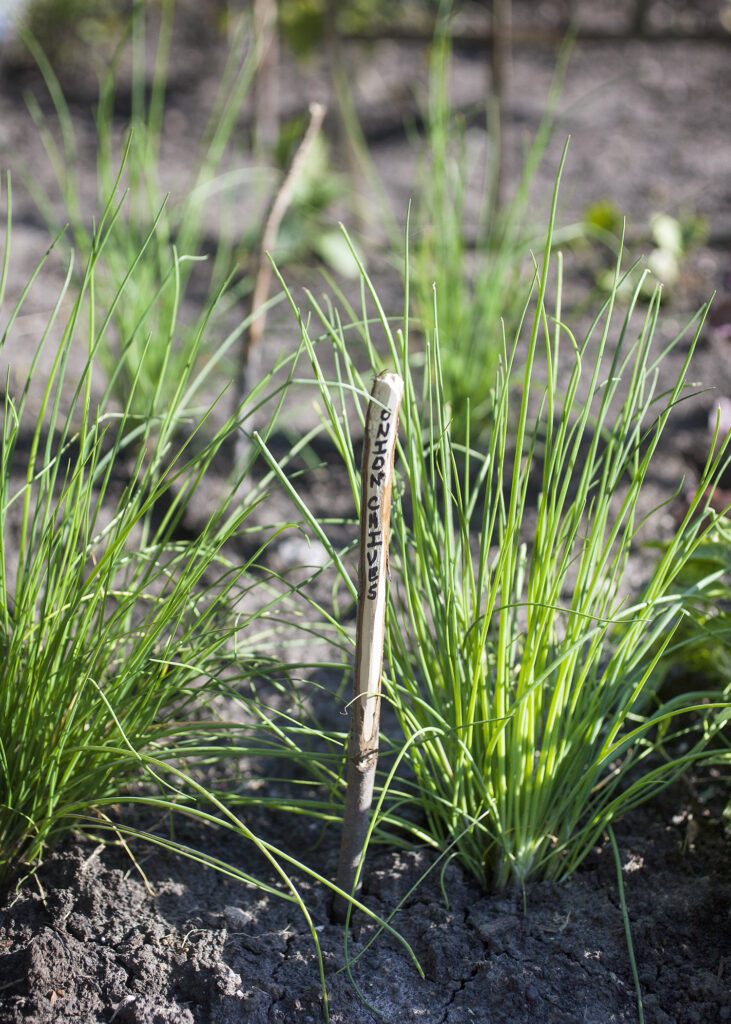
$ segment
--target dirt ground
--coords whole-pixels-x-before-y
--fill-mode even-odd
[[[32,881],[3,895],[0,907],[0,1023],[79,1024],[288,1024],[324,1019],[315,948],[304,920],[292,905],[153,849],[135,848],[137,867],[122,848],[71,838],[50,854]],[[661,469],[653,480],[656,497],[672,494],[684,476],[692,482],[708,441],[706,422],[716,397],[731,397],[731,35],[694,42],[690,34],[720,28],[723,2],[650,2],[649,25],[688,33],[686,39],[576,42],[559,101],[557,123],[535,190],[536,218],[543,221],[562,143],[571,134],[559,219],[568,225],[592,202],[606,199],[627,215],[630,236],[642,240],[653,212],[694,213],[707,218],[708,236],[690,254],[663,313],[661,330],[668,336],[715,290],[718,294],[698,352],[692,379],[715,386],[675,422]],[[400,944],[380,934],[348,975],[344,970],[343,929],[329,924],[326,893],[302,879],[301,887],[323,950],[331,1019],[336,1024],[421,1021],[425,1024],[602,1024],[637,1021],[638,1014],[611,848],[608,842],[597,848],[567,883],[533,883],[522,893],[484,893],[452,863],[440,890],[438,870],[426,876],[392,922],[412,946],[426,976],[422,979]],[[724,791],[717,773],[683,781],[615,826],[647,1024],[713,1024],[731,1020],[731,890],[728,841],[723,822]],[[386,42],[376,46],[352,45],[347,53],[372,155],[396,210],[404,210],[415,183],[415,148],[401,126],[427,73],[423,44]],[[48,230],[21,181],[28,170],[51,196],[56,186],[24,104],[23,90],[44,94],[38,75],[15,56],[6,57],[0,87],[0,161],[14,173],[14,257],[7,289],[14,298],[49,242]],[[200,123],[212,93],[224,43],[194,4],[181,4],[169,131],[164,149],[173,185],[178,181],[190,125]],[[507,97],[507,170],[518,168],[521,145],[538,127],[555,64],[555,50],[544,46],[515,46]],[[376,912],[387,915],[434,860],[433,853],[370,850],[362,896]],[[338,836],[333,829],[316,846],[317,827],[261,813],[249,824],[331,877],[336,869]],[[83,67],[66,72],[81,157],[82,180],[94,191],[94,90]],[[327,77],[317,60],[303,67],[287,59],[282,69],[281,94],[285,114],[328,96]],[[253,851],[228,837],[182,823],[176,837],[260,875],[266,870]],[[467,110],[483,101],[489,72],[481,54],[455,53],[454,100]],[[584,27],[616,29],[631,17],[631,4],[599,5],[578,3]],[[314,473],[309,496],[315,509],[347,502],[346,485],[331,474]],[[559,24],[566,4],[515,2],[517,24]],[[377,285],[397,304],[399,286],[382,255],[372,254]],[[269,358],[292,341],[292,323],[277,313],[270,328]],[[374,926],[357,916],[347,949],[352,958],[373,937]],[[24,358],[22,337],[2,363]],[[295,273],[297,284],[318,279],[313,268]],[[588,278],[579,266],[573,285],[579,291]]]

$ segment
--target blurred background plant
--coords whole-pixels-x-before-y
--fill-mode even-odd
[[[251,187],[252,170],[222,166],[256,67],[256,50],[249,44],[244,22],[232,43],[207,124],[187,155],[188,181],[163,181],[160,162],[174,0],[161,0],[156,43],[148,38],[148,16],[145,4],[135,5],[101,88],[97,114],[97,203],[123,185],[130,195],[115,223],[96,273],[97,303],[111,319],[115,330],[106,334],[99,356],[121,402],[134,395],[134,407],[128,411],[138,417],[154,416],[167,407],[182,378],[195,361],[198,370],[207,358],[201,339],[214,312],[221,319],[251,286],[244,277],[231,288],[239,242],[224,225],[239,213],[243,185]],[[31,96],[28,103],[56,175],[75,247],[85,260],[92,254],[94,213],[81,183],[72,116],[53,67],[34,37],[25,31],[23,37],[41,69],[53,102],[61,138],[60,145],[38,101]],[[125,125],[118,124],[114,102],[119,69],[126,57],[131,60],[130,113]],[[174,314],[194,273],[200,278],[199,287],[209,298],[189,323]],[[52,227],[58,231],[62,225],[52,200],[29,179],[26,184]],[[212,254],[201,267],[210,249],[211,218],[218,218],[219,230]],[[130,275],[124,304],[113,301],[126,276]],[[151,42],[155,50],[152,71],[148,74],[148,52]]]
[[[334,167],[328,139],[319,131],[310,144],[293,180],[293,187],[287,207],[276,235],[276,242],[272,255],[279,266],[289,266],[294,272],[296,265],[307,264],[315,257],[329,270],[345,278],[358,276],[358,269],[333,215],[334,208],[347,209],[350,195],[348,177]],[[288,119],[282,124],[272,157],[277,179],[284,179],[307,128],[307,115],[301,114]],[[242,266],[246,267],[246,254],[256,249],[258,226],[250,229],[244,237]]]
[[[420,12],[436,30],[429,61],[429,94],[424,115],[425,137],[414,196],[411,286],[414,318],[426,333],[434,331],[432,289],[435,284],[440,295],[442,371],[456,439],[483,437],[491,419],[491,389],[503,345],[503,329],[510,335],[522,312],[522,282],[533,273],[526,253],[540,242],[530,210],[531,188],[550,134],[553,112],[568,51],[563,53],[541,125],[526,153],[519,178],[510,195],[501,194],[501,106],[496,95],[471,116],[482,139],[478,153],[466,119],[454,109],[450,90],[451,50],[448,33],[455,4],[441,2]],[[139,324],[138,338],[125,357],[128,369],[117,378],[124,389],[137,368],[142,347],[146,348],[142,374],[150,385],[137,388],[141,416],[154,393],[166,400],[158,384],[162,367],[172,382],[190,354],[190,341],[184,337],[166,340],[144,316],[149,297],[165,278],[166,237],[174,240],[180,254],[197,258],[205,248],[212,207],[219,211],[219,239],[207,271],[191,260],[179,266],[184,279],[210,272],[210,282],[217,288],[236,267],[237,288],[226,292],[228,302],[242,298],[256,273],[259,221],[241,224],[235,244],[220,226],[230,219],[246,175],[234,168],[221,173],[222,162],[250,86],[265,93],[262,75],[276,76],[276,67],[267,68],[267,49],[276,30],[268,18],[266,38],[247,51],[242,25],[233,35],[229,65],[207,127],[199,140],[192,182],[174,189],[187,197],[180,201],[164,197],[174,186],[160,181],[159,163],[174,0],[160,0],[157,47],[152,72],[147,71],[149,40],[147,4],[135,5],[128,25],[132,66],[131,113],[126,129],[132,132],[125,173],[135,199],[118,245],[124,261],[157,219],[160,251],[154,278],[146,281],[138,273],[138,306],[124,311]],[[334,221],[334,210],[351,210],[359,186],[334,168],[326,138],[319,135],[308,151],[278,231],[274,254],[280,266],[314,256],[341,277],[353,276],[357,269]],[[327,2],[285,2],[276,5],[279,30],[298,54],[325,42],[331,53],[331,72],[351,161],[351,177],[364,169],[381,211],[378,220],[392,238],[397,220],[365,148],[338,44],[339,33],[365,26],[383,14],[379,2],[350,3],[333,12]],[[44,72],[62,128],[62,148],[57,146],[36,102],[32,111],[44,133],[78,245],[88,236],[88,223],[74,171],[75,157],[70,115],[51,64],[30,36],[28,42]],[[100,192],[107,190],[121,159],[112,139],[120,134],[114,118],[115,80],[126,47],[121,44],[102,88],[98,115]],[[271,181],[261,188],[267,160],[273,160],[275,182],[282,181],[304,123],[299,115],[278,127],[271,153],[259,152],[258,194],[272,190]],[[407,20],[417,16],[416,7],[405,3],[399,13]],[[115,248],[108,247],[111,281],[119,279],[113,265]],[[119,350],[109,351],[109,364],[115,367],[120,360]],[[120,326],[120,336],[130,337],[129,323]],[[175,302],[175,289],[168,285],[169,302]]]
[[[647,230],[633,236],[631,250],[640,252],[644,259],[627,278],[623,286],[627,294],[633,289],[645,266],[650,270],[652,276],[643,278],[643,299],[649,302],[656,282],[664,286],[664,300],[668,300],[681,280],[684,264],[694,249],[703,244],[708,234],[708,225],[705,219],[686,209],[674,214],[657,212],[651,216]],[[584,256],[591,254],[597,286],[604,294],[611,290],[613,277],[612,263],[625,236],[626,219],[616,205],[608,200],[598,200],[586,208],[583,217],[585,230],[582,251]]]
[[[410,292],[415,320],[428,339],[435,332],[434,291],[438,294],[441,372],[454,441],[481,440],[490,426],[496,374],[504,350],[505,338],[513,335],[522,314],[526,279],[534,274],[528,255],[533,246],[543,246],[530,205],[531,187],[550,136],[553,104],[559,91],[560,69],[541,124],[527,152],[513,195],[501,205],[498,194],[501,159],[497,106],[493,103],[481,112],[484,141],[476,157],[469,153],[466,120],[455,112],[450,97],[451,48],[447,37],[437,35],[432,48],[424,151],[412,216],[415,232],[411,241]],[[469,207],[466,197],[476,175],[479,183]]]
[[[124,30],[134,5],[133,0],[17,0],[13,14],[22,16],[27,28],[59,67],[76,62],[85,47],[96,48],[110,55],[119,36]]]
[[[426,26],[428,30],[433,28],[435,18],[444,4],[442,0],[352,0],[337,2],[331,0],[277,0],[278,23],[283,37],[293,52],[302,57],[309,56],[325,43],[332,28],[341,33],[372,29],[379,24],[392,27],[397,18],[399,24]]]

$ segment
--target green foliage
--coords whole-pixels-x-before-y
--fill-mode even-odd
[[[122,29],[129,16],[133,5],[131,0],[30,0],[24,19],[30,31],[58,65],[71,65],[85,48],[96,47],[98,57],[101,47],[107,54],[113,50],[113,41]]]
[[[429,332],[435,330],[433,288],[439,297],[439,321],[442,381],[450,411],[451,429],[456,440],[484,438],[492,420],[493,387],[504,344],[504,332],[511,336],[522,314],[528,251],[537,239],[529,202],[530,189],[550,132],[550,98],[546,117],[526,158],[514,196],[504,208],[498,207],[497,186],[500,156],[496,130],[496,111],[487,111],[489,149],[487,157],[481,153],[477,205],[466,206],[473,175],[468,161],[466,124],[454,114],[449,89],[451,54],[447,39],[436,38],[432,52],[426,151],[412,218],[417,228],[411,248],[410,284],[416,320]]]
[[[703,219],[692,215],[680,219],[665,213],[656,213],[651,217],[650,224],[651,237],[654,247],[648,255],[648,266],[659,282],[669,287],[675,286],[680,280],[683,261],[688,254],[691,248],[701,243],[707,235],[707,227]]]
[[[692,249],[703,242],[707,234],[707,225],[704,219],[688,211],[681,211],[676,218],[666,213],[654,213],[650,219],[646,240],[650,247],[646,254],[646,265],[652,276],[644,278],[643,297],[647,302],[651,299],[656,282],[664,285],[667,293],[681,281],[683,263]],[[622,243],[624,232],[624,218],[618,208],[608,200],[600,200],[587,207],[583,217],[586,235],[610,250],[613,260]],[[596,273],[597,283],[604,292],[610,291],[613,284],[613,271],[611,267],[602,266]],[[642,268],[638,265],[633,274],[629,275],[624,284],[625,294],[629,295],[642,275]]]
[[[165,90],[174,5],[172,0],[163,0],[152,82],[147,83],[147,18],[144,5],[136,5],[101,89],[98,109],[97,202],[99,210],[114,189],[126,186],[129,195],[106,240],[103,254],[96,264],[96,303],[112,321],[98,354],[121,404],[134,394],[130,415],[136,419],[168,409],[181,378],[194,360],[200,364],[209,357],[200,344],[213,312],[221,319],[249,282],[240,283],[238,290],[229,287],[240,239],[230,237],[224,226],[247,174],[222,174],[221,167],[254,71],[256,54],[247,50],[243,28],[232,44],[228,62],[222,71],[219,92],[200,139],[190,139],[189,165],[193,176],[181,189],[181,182],[163,182],[160,157],[165,109]],[[75,247],[85,262],[93,255],[94,231],[89,225],[99,214],[90,209],[81,182],[72,119],[54,70],[35,40],[27,34],[26,41],[41,68],[54,105],[61,133],[60,148],[36,101],[29,106],[41,133],[61,191]],[[114,111],[118,70],[129,51],[132,62],[131,109],[123,150],[118,150]],[[178,315],[178,305],[194,271],[210,297],[193,320],[187,323]],[[222,231],[212,260],[201,267],[206,235],[217,209]],[[31,182],[27,183],[51,225],[60,230],[52,202]],[[114,301],[124,283],[126,302]],[[165,190],[174,188],[180,199],[172,200]]]
[[[369,387],[352,362],[350,332],[359,329],[370,354],[371,373],[389,361],[406,380],[393,512],[385,693],[403,733],[403,742],[386,746],[410,768],[381,790],[381,811],[374,832],[398,842],[405,832],[455,855],[485,885],[564,877],[574,870],[611,822],[650,796],[695,762],[714,755],[707,745],[729,717],[729,704],[714,691],[687,693],[658,702],[653,687],[653,668],[702,592],[701,583],[683,581],[683,572],[710,537],[716,521],[703,496],[723,469],[724,449],[709,459],[691,507],[649,580],[637,595],[630,593],[626,568],[641,531],[651,528],[652,514],[645,506],[645,486],[668,419],[687,391],[686,375],[699,328],[691,322],[689,351],[677,381],[668,391],[656,391],[657,370],[665,352],[652,345],[660,306],[657,291],[643,316],[638,309],[640,282],[624,315],[615,305],[623,278],[617,265],[614,288],[583,338],[575,337],[562,314],[562,256],[552,254],[555,199],[542,264],[537,268],[523,323],[504,350],[494,385],[492,431],[480,451],[453,442],[437,312],[423,380],[414,375],[408,354],[409,316],[395,335],[364,271],[363,286],[376,307],[345,331],[338,314],[312,303],[325,335],[316,341],[308,318],[299,321],[318,382],[325,424],[342,457],[356,498],[360,490],[355,448]],[[321,346],[334,349],[337,379],[326,380]],[[329,545],[348,591],[355,592],[344,555]],[[298,497],[300,513],[325,543],[325,533]],[[511,384],[518,358],[523,362],[519,389]],[[385,353],[375,345],[376,330],[387,340]],[[343,631],[343,648],[347,658],[352,640]],[[423,817],[406,813],[415,804]]]
[[[325,5],[323,0],[280,0],[277,4],[277,16],[280,33],[294,54],[300,58],[310,56],[325,38]]]
[[[323,963],[315,926],[289,872],[291,868],[332,889],[333,883],[253,832],[236,810],[267,801],[247,782],[260,758],[296,756],[316,783],[321,772],[306,751],[315,729],[304,729],[299,720],[300,697],[290,689],[285,667],[271,654],[282,625],[296,623],[299,611],[288,606],[292,589],[271,572],[251,571],[262,549],[244,560],[235,543],[270,480],[241,487],[248,467],[218,493],[208,474],[213,459],[225,458],[243,418],[255,414],[266,437],[272,429],[296,359],[258,381],[238,414],[213,430],[214,405],[191,412],[191,398],[233,340],[224,338],[200,373],[188,365],[169,404],[155,416],[137,417],[135,381],[123,406],[113,401],[114,379],[98,394],[97,360],[112,317],[95,303],[106,250],[122,212],[115,191],[101,213],[84,267],[76,276],[71,262],[24,381],[8,370],[4,388],[0,486],[0,884],[38,866],[46,849],[73,830],[151,842],[290,902],[304,914],[316,949],[327,1019]],[[178,813],[230,830],[257,848],[276,875],[277,886],[167,836],[146,832],[120,810],[132,806],[150,809],[165,820]],[[0,279],[1,349],[12,340],[36,279],[53,250],[49,250],[14,307],[6,311],[2,298],[10,264],[11,218],[8,193],[7,230]],[[126,303],[134,272],[148,258],[146,247],[134,255],[113,302]],[[202,491],[208,495],[205,518],[186,519]],[[264,547],[283,525],[258,531]],[[403,940],[357,901],[361,911]],[[285,710],[278,712],[268,703],[274,693]],[[180,258],[173,253],[173,272],[178,282]]]
[[[331,160],[328,142],[320,132],[313,140],[297,176],[292,196],[278,232],[274,256],[280,266],[305,260],[315,255],[330,269],[345,277],[357,277],[358,270],[340,229],[333,221],[331,214],[333,205],[347,197],[348,191],[346,178],[334,169]],[[275,160],[281,172],[286,171],[306,128],[305,117],[296,117],[284,124],[275,152]]]
[[[375,22],[387,29],[393,25],[394,18],[401,18],[404,22],[415,21],[423,24],[425,13],[433,21],[442,4],[440,0],[430,0],[426,3],[407,0],[348,0],[328,5],[328,0],[278,0],[277,11],[279,29],[292,52],[300,58],[310,57],[327,39],[327,18],[335,16],[335,30],[339,32],[358,32],[373,28]]]
[[[623,224],[623,217],[617,206],[608,199],[601,199],[589,204],[584,213],[584,223],[595,231],[602,232],[614,237],[618,243],[621,239]]]
[[[704,679],[718,687],[720,691],[731,697],[731,523],[727,516],[717,516],[706,537],[679,572],[677,584],[685,590],[693,590],[697,597],[686,607],[684,618],[680,623],[658,666],[658,674],[660,681],[671,669],[686,676]]]
[[[230,562],[223,548],[240,530],[256,498],[242,504],[234,488],[225,495],[196,536],[181,540],[177,532],[195,489],[235,424],[229,421],[206,442],[197,435],[212,410],[207,410],[181,434],[181,415],[195,382],[190,372],[182,378],[166,412],[155,419],[136,421],[134,386],[121,410],[110,402],[111,383],[100,397],[93,390],[97,357],[110,322],[95,306],[96,278],[121,210],[109,201],[93,237],[91,253],[74,287],[71,266],[23,382],[8,374],[3,397],[2,471],[0,475],[0,644],[0,875],[6,878],[24,863],[37,863],[46,845],[94,815],[103,822],[106,808],[122,800],[132,783],[145,780],[157,793],[137,791],[139,801],[186,807],[198,794],[183,792],[181,767],[228,753],[233,728],[200,714],[217,694],[231,694],[255,672],[268,671],[248,645],[256,639],[246,615],[235,616],[232,609],[252,587],[247,565]],[[4,318],[3,345],[11,338],[31,285]],[[8,209],[3,281],[10,261],[10,213]],[[115,300],[127,301],[128,274]]]

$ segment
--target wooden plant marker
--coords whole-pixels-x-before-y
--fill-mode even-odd
[[[384,372],[375,379],[367,412],[363,455],[360,518],[360,557],[354,688],[347,758],[347,785],[340,856],[336,881],[339,888],[348,894],[353,892],[368,829],[378,751],[381,681],[384,645],[389,533],[394,461],[398,429],[398,415],[404,389],[403,380],[396,373]],[[348,901],[336,895],[332,907],[332,918],[342,924],[347,917]]]

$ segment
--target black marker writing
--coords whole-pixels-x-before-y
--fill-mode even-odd
[[[384,567],[382,563],[383,535],[383,514],[381,489],[386,475],[386,468],[393,421],[392,413],[386,409],[382,409],[375,436],[372,442],[367,466],[369,495],[366,502],[368,511],[366,536],[367,582],[366,596],[368,600],[375,601],[378,590],[378,582]]]

